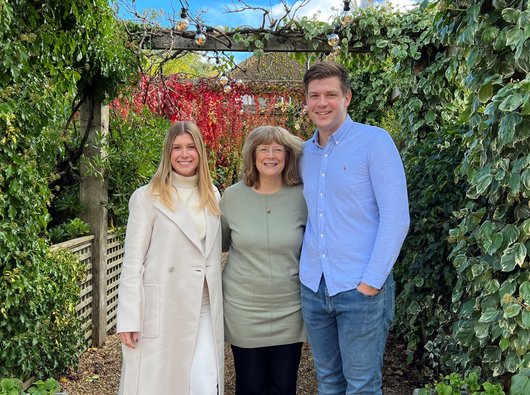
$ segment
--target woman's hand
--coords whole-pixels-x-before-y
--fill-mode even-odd
[[[122,332],[118,334],[120,337],[121,343],[130,348],[134,349],[136,345],[138,342],[139,336],[139,332]]]

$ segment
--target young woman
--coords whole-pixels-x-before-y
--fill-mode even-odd
[[[208,168],[206,152],[199,128],[193,122],[181,121],[171,126],[166,134],[161,160],[156,173],[149,184],[136,190],[131,197],[125,243],[125,253],[119,289],[117,328],[122,344],[123,362],[119,394],[126,395],[177,394],[214,395],[223,393],[224,346],[221,279],[221,232],[217,190],[212,184]]]
[[[225,324],[225,340],[231,344],[235,363],[237,395],[259,394],[296,395],[297,373],[301,355],[302,343],[306,337],[301,313],[299,273],[299,259],[307,212],[300,183],[298,167],[302,141],[283,128],[271,126],[261,126],[249,133],[243,149],[243,180],[227,189],[221,200],[223,232],[223,249],[230,249],[223,277]]]

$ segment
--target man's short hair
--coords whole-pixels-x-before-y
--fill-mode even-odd
[[[345,95],[350,91],[350,79],[347,71],[345,67],[339,64],[332,62],[324,61],[313,64],[305,73],[303,78],[304,90],[307,95],[308,87],[309,83],[314,80],[329,78],[334,77],[338,77],[340,81],[342,90]]]

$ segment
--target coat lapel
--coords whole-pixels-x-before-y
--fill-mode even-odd
[[[176,202],[176,208],[174,211],[165,206],[161,201],[157,199],[154,205],[159,210],[164,214],[177,225],[190,241],[204,254],[204,251],[200,240],[194,223],[184,206]],[[207,240],[209,236],[210,229],[208,226],[207,231]],[[207,220],[208,222],[208,215]]]

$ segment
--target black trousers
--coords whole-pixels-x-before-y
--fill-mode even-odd
[[[236,374],[236,395],[296,395],[297,374],[301,356],[302,343],[292,344],[254,348],[242,348],[231,345],[234,358],[234,363]]]

